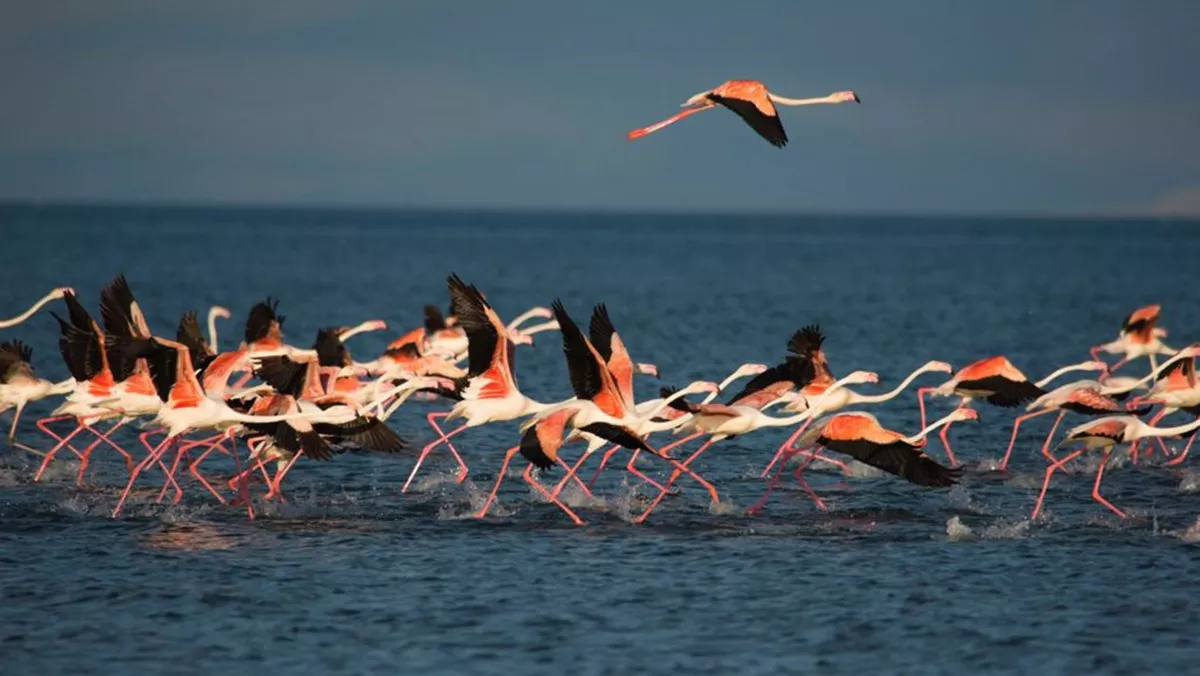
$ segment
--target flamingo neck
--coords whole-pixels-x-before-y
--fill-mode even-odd
[[[339,340],[343,343],[350,338],[358,334],[381,329],[382,328],[377,321],[367,321],[349,329],[339,336]]]
[[[19,324],[23,322],[35,313],[42,307],[48,303],[61,297],[60,291],[55,290],[40,299],[31,307],[23,313],[11,319],[0,321],[0,328],[5,328]]]
[[[1137,437],[1165,437],[1181,435],[1195,430],[1200,429],[1200,417],[1190,423],[1178,426],[1166,428],[1155,427],[1148,425],[1137,418],[1138,430]]]
[[[931,370],[924,366],[914,371],[891,391],[876,395],[862,395],[850,390],[851,403],[866,404],[882,403],[894,398],[899,395],[919,376]]]
[[[917,433],[911,436],[903,438],[903,441],[911,445],[916,445],[924,439],[927,435],[948,424],[955,420],[955,411],[935,421]]]
[[[1036,382],[1035,385],[1040,388],[1044,387],[1051,382],[1060,376],[1070,372],[1092,370],[1093,362],[1081,362],[1083,363],[1065,366],[1054,371],[1042,379]]]
[[[507,326],[507,329],[514,330],[531,319],[541,315],[540,308],[535,307],[530,309],[513,319]]]
[[[1159,365],[1148,374],[1139,380],[1115,392],[1119,393],[1131,391],[1157,378],[1163,372],[1176,362],[1182,359],[1189,358],[1194,358],[1183,352],[1179,351]]]
[[[786,106],[801,106],[819,104],[831,104],[841,102],[832,95],[821,97],[798,99],[794,99],[780,96],[772,93],[767,93],[770,100],[776,104]]]
[[[207,328],[209,339],[209,345],[212,350],[215,353],[219,352],[218,345],[218,337],[216,325],[216,321],[218,314],[215,310],[210,308],[207,319]]]

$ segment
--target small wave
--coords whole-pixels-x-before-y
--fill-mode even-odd
[[[1175,534],[1180,540],[1189,543],[1200,543],[1200,518],[1196,518],[1198,519],[1188,528]]]
[[[1200,491],[1200,474],[1189,471],[1182,476],[1178,488],[1179,491],[1185,493],[1192,493]]]
[[[1030,520],[1023,520],[1012,523],[1001,523],[990,525],[979,531],[974,530],[962,522],[958,516],[954,516],[947,521],[946,530],[948,541],[960,541],[981,539],[986,540],[998,540],[1021,539],[1027,536],[1031,524]]]

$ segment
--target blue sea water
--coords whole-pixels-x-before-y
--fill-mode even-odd
[[[122,465],[100,456],[87,488],[74,487],[74,461],[64,457],[41,483],[31,481],[37,458],[12,448],[0,452],[0,671],[5,674],[162,672],[215,673],[231,668],[338,673],[1035,673],[1179,673],[1197,669],[1200,478],[1193,468],[1115,462],[1103,491],[1131,517],[1121,521],[1089,498],[1096,458],[1076,465],[1050,489],[1047,519],[1028,521],[1044,466],[1035,450],[1050,421],[1027,423],[1010,473],[988,471],[1006,445],[1014,412],[980,405],[981,423],[956,425],[951,438],[969,471],[953,490],[927,490],[873,472],[853,477],[813,470],[808,476],[830,509],[821,513],[795,485],[783,486],[760,516],[743,514],[763,491],[759,473],[786,432],[767,430],[717,445],[697,466],[722,492],[720,507],[686,480],[645,525],[630,524],[650,494],[614,470],[597,483],[599,500],[572,499],[588,525],[576,528],[551,505],[538,501],[513,472],[488,520],[470,518],[517,433],[515,424],[481,427],[458,437],[472,475],[456,486],[448,458],[439,455],[411,494],[398,493],[413,459],[349,453],[324,464],[300,462],[287,480],[287,504],[258,504],[258,519],[216,503],[191,482],[180,505],[158,505],[151,476],[120,519],[110,519]],[[1184,223],[700,215],[418,213],[8,206],[0,210],[7,264],[1,271],[0,317],[13,316],[51,287],[72,284],[95,311],[100,286],[124,272],[156,332],[172,333],[181,312],[218,303],[233,308],[237,321],[220,324],[222,347],[236,345],[247,308],[268,295],[278,297],[289,341],[307,346],[318,328],[382,317],[390,331],[352,339],[354,356],[371,359],[390,338],[418,324],[423,303],[446,304],[444,277],[453,271],[479,286],[504,317],[560,297],[580,322],[603,300],[636,360],[656,362],[667,385],[722,378],[742,362],[776,362],[795,328],[819,322],[834,373],[875,369],[887,389],[930,358],[961,365],[1002,353],[1033,378],[1087,358],[1087,347],[1114,337],[1125,314],[1140,305],[1160,302],[1171,345],[1200,339],[1194,270],[1185,263],[1200,240],[1200,229]],[[558,335],[546,332],[516,356],[519,385],[537,400],[570,396]],[[39,374],[64,378],[53,318],[43,313],[2,335],[32,343]],[[392,422],[418,448],[432,438],[423,416],[445,405],[417,402],[403,408]],[[910,433],[918,426],[915,390],[873,410],[887,426]],[[33,409],[17,438],[39,449],[49,445],[31,423],[49,404]],[[638,395],[650,397],[661,383],[642,377]],[[661,476],[661,467],[649,458],[639,466]],[[231,472],[216,459],[209,473]]]

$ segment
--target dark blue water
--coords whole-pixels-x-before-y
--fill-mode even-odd
[[[1132,516],[1123,522],[1090,500],[1092,458],[1051,489],[1048,519],[1027,521],[1042,470],[1035,448],[1049,423],[1030,421],[1010,474],[985,471],[1003,453],[1013,412],[982,407],[982,424],[955,426],[955,450],[973,468],[953,490],[923,490],[887,476],[809,473],[830,509],[820,513],[799,489],[787,485],[756,518],[742,514],[763,490],[757,475],[785,434],[774,429],[723,443],[697,466],[723,493],[720,508],[689,482],[641,527],[629,523],[649,494],[613,471],[598,484],[600,501],[575,500],[587,526],[578,529],[513,477],[487,521],[469,517],[517,434],[515,425],[490,426],[461,435],[472,479],[456,486],[443,456],[409,496],[398,492],[412,459],[347,454],[328,464],[300,463],[287,480],[288,504],[260,504],[258,518],[214,503],[193,483],[180,506],[157,505],[150,480],[119,520],[109,519],[121,467],[102,455],[87,489],[73,486],[74,462],[64,458],[41,484],[31,482],[35,459],[14,449],[0,455],[0,662],[3,673],[122,673],[169,664],[185,674],[240,668],[365,673],[599,673],[991,672],[1108,673],[1191,671],[1198,659],[1192,634],[1200,616],[1196,575],[1200,479],[1192,469],[1118,463],[1105,480],[1105,494]],[[1086,358],[1088,346],[1112,338],[1131,308],[1161,302],[1172,345],[1200,337],[1192,256],[1200,231],[1185,224],[694,216],[421,214],[8,208],[0,212],[5,227],[0,316],[12,316],[53,286],[72,284],[94,308],[100,285],[124,271],[156,331],[171,332],[181,311],[224,303],[239,316],[268,293],[280,298],[290,341],[307,346],[318,327],[383,317],[395,330],[353,339],[355,357],[372,358],[390,337],[419,323],[423,303],[445,304],[444,277],[452,271],[479,285],[504,317],[560,297],[581,321],[603,300],[636,360],[656,362],[668,384],[721,378],[742,362],[775,362],[792,330],[820,322],[833,370],[875,369],[887,387],[930,358],[961,364],[1002,352],[1033,378]],[[531,397],[549,402],[570,394],[557,334],[540,334],[537,345],[518,352],[518,379]],[[3,333],[32,343],[40,374],[65,378],[49,314]],[[874,409],[885,424],[910,433],[918,428],[915,393]],[[441,405],[414,402],[392,420],[418,447],[431,438],[422,416]],[[42,449],[49,444],[32,425],[21,425],[20,441]],[[221,343],[228,348],[240,337],[240,324],[225,322]],[[642,378],[638,393],[649,397],[659,383]]]

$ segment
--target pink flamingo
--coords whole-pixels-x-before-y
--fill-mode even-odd
[[[858,461],[904,479],[916,485],[930,487],[949,487],[956,483],[961,471],[940,465],[921,450],[926,446],[926,436],[938,428],[958,421],[979,419],[977,412],[968,408],[956,408],[943,418],[924,428],[915,435],[909,436],[884,428],[873,415],[865,412],[840,413],[818,421],[799,441],[800,448],[816,445],[851,457]],[[760,501],[747,512],[753,514],[761,510],[783,472],[786,459],[769,484],[766,492]],[[824,510],[824,504],[801,477],[804,465],[794,473],[820,509]]]
[[[1148,356],[1152,369],[1156,368],[1156,355],[1161,354],[1172,355],[1175,350],[1163,344],[1161,339],[1167,336],[1167,329],[1156,327],[1162,308],[1155,304],[1134,310],[1124,321],[1116,340],[1093,347],[1090,351],[1094,360],[1100,361],[1100,352],[1123,355],[1122,359],[1107,369],[1107,373],[1111,373],[1132,360],[1142,356]]]
[[[960,397],[958,408],[969,407],[973,400],[981,398],[994,406],[1011,407],[1033,400],[1046,393],[1042,388],[1061,375],[1076,371],[1102,371],[1107,368],[1103,362],[1091,361],[1062,367],[1034,384],[1004,356],[994,356],[977,361],[963,368],[943,384],[933,388],[919,388],[918,395],[922,427],[926,426],[925,395]],[[949,424],[943,426],[939,435],[951,465],[958,465],[948,439]]]
[[[627,136],[631,140],[647,135],[694,114],[720,105],[736,113],[757,133],[773,145],[781,148],[787,144],[788,138],[780,121],[775,105],[797,106],[851,102],[860,103],[859,97],[852,91],[836,92],[824,97],[801,99],[786,98],[770,92],[762,82],[751,80],[730,80],[713,89],[701,92],[691,97],[682,105],[686,110],[658,123],[629,132]]]
[[[1059,446],[1078,441],[1083,443],[1081,448],[1054,462],[1047,469],[1043,485],[1031,517],[1035,520],[1040,513],[1050,481],[1054,473],[1086,451],[1099,448],[1103,450],[1091,497],[1121,518],[1126,518],[1126,514],[1111,503],[1100,494],[1100,486],[1105,468],[1114,446],[1123,443],[1129,443],[1142,438],[1180,436],[1200,428],[1200,418],[1186,425],[1167,428],[1151,427],[1135,416],[1123,415],[1097,419],[1071,429]]]
[[[24,312],[17,316],[9,319],[0,320],[0,329],[8,328],[18,325],[22,323],[32,316],[45,305],[49,303],[62,298],[67,294],[74,294],[74,290],[70,287],[60,287],[54,289],[36,302],[36,303]]]

